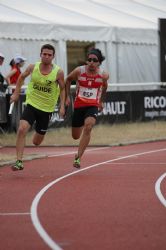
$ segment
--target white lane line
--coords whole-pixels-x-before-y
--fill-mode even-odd
[[[164,173],[164,174],[160,176],[160,177],[156,182],[155,187],[155,191],[158,198],[163,205],[164,206],[166,207],[166,200],[162,194],[161,189],[160,190],[161,183],[166,176],[166,173]]]
[[[34,226],[38,233],[48,246],[53,250],[63,250],[48,234],[44,229],[39,220],[37,211],[38,209],[38,205],[41,198],[47,190],[55,184],[59,182],[64,179],[81,172],[85,171],[89,169],[103,165],[107,163],[116,161],[142,155],[154,153],[164,151],[166,151],[166,148],[162,149],[154,150],[125,156],[116,158],[111,160],[109,160],[91,165],[82,169],[72,172],[61,177],[56,179],[47,185],[37,194],[32,203],[31,208],[31,219]]]
[[[22,213],[18,213],[20,212],[15,213],[11,212],[12,213],[3,212],[5,213],[0,212],[0,216],[13,216],[26,215],[30,215],[30,212]],[[49,155],[48,157],[58,157],[66,155],[74,154],[78,152],[76,151],[72,151],[70,152],[57,154],[53,155]],[[88,149],[87,148],[86,152],[92,151],[105,149],[106,148],[110,148],[106,146],[104,147],[100,147]]]
[[[70,151],[72,152],[63,153],[59,153],[51,155],[48,155],[49,158],[60,156],[68,155],[72,154],[76,154],[78,152],[76,151]],[[89,149],[86,150],[86,152],[90,152],[89,151],[91,152],[92,151],[105,149],[110,147],[105,146],[107,147],[101,147]]]
[[[146,162],[139,162],[141,163],[137,162],[119,162],[121,163],[117,162],[119,163],[105,163],[108,164],[112,164],[116,165],[114,164],[121,165],[127,165],[125,164],[130,165],[134,165],[132,164],[137,165],[157,165],[155,164],[160,165],[166,165],[166,162],[161,163],[151,162],[150,163]]]

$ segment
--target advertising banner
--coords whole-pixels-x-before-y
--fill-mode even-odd
[[[125,122],[145,121],[158,120],[166,120],[166,92],[165,88],[160,90],[146,91],[127,91],[107,92],[103,111],[98,113],[97,124],[101,123],[102,124],[107,123],[109,124]],[[60,127],[71,126],[71,122],[73,110],[74,95],[71,95],[71,103],[67,110],[65,119],[61,119],[59,116],[59,104],[55,107],[55,111],[53,113],[49,124],[49,128],[52,127]],[[9,126],[11,129],[17,130],[18,125],[21,114],[24,108],[25,94],[21,94],[19,102],[15,106],[14,110],[11,117]]]
[[[133,92],[132,96],[133,116],[133,120],[149,121],[150,120],[165,120],[166,118],[166,90],[157,91]]]
[[[122,122],[126,122],[132,120],[132,112],[131,97],[131,93],[129,92],[107,92],[105,104],[104,102],[104,108],[102,112],[99,112],[98,121],[100,123],[107,123]]]

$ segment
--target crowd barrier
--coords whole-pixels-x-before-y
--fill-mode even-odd
[[[106,98],[104,104],[104,108],[102,112],[99,112],[98,117],[97,123],[106,123],[111,124],[116,123],[141,121],[162,120],[166,120],[166,89],[164,84],[156,84],[154,90],[153,88],[150,90],[145,88],[144,90],[129,90],[129,83],[127,89],[121,83],[121,90],[116,88],[120,88],[118,83],[115,90],[115,86],[110,85],[106,94]],[[20,117],[25,105],[25,98],[26,86],[21,91],[20,100],[14,105],[14,109],[12,115],[8,115],[9,108],[10,104],[10,97],[13,91],[10,87],[4,96],[4,94],[0,94],[0,127],[6,131],[15,131],[17,130]],[[73,109],[74,91],[72,91],[71,98],[71,103],[67,111],[66,116],[64,120],[59,118],[58,109],[58,105],[56,106],[51,118],[49,125],[49,127],[57,127],[70,126]]]

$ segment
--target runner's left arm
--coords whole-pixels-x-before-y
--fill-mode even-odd
[[[58,82],[60,90],[60,108],[59,113],[60,117],[64,117],[65,115],[65,87],[64,74],[63,70],[60,69],[58,72],[57,78],[56,81]]]
[[[78,77],[80,73],[80,67],[76,67],[72,72],[70,72],[66,78],[65,82],[66,94],[66,100],[65,102],[68,107],[70,104],[70,92],[71,82],[73,81],[77,81]]]
[[[108,84],[109,74],[105,72],[103,74],[103,83],[101,95],[99,103],[99,110],[102,111],[104,107],[104,103],[106,95],[107,87],[108,89]]]

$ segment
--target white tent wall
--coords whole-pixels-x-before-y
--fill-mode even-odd
[[[159,82],[159,70],[158,51],[158,47],[155,45],[137,44],[117,44],[117,61],[118,65],[117,66],[118,70],[117,75],[117,82],[120,83],[126,82],[130,83],[143,82]]]
[[[136,44],[128,43],[120,42],[122,43],[110,42],[96,42],[96,47],[100,49],[106,57],[106,59],[101,66],[110,73],[110,82],[119,83],[127,82],[131,83],[138,82],[159,82],[159,49],[157,44]],[[59,41],[52,41],[48,40],[44,41],[24,40],[0,39],[0,46],[1,50],[5,55],[5,62],[2,68],[2,72],[6,74],[9,69],[9,62],[15,55],[20,54],[26,57],[27,59],[25,66],[36,61],[40,60],[40,47],[45,43],[50,43],[54,45],[56,49],[56,58],[55,62],[64,70],[66,76],[67,72],[67,62],[66,41],[61,40]]]
[[[159,64],[159,57],[160,59],[159,50],[159,39],[157,30],[147,29],[125,29],[117,28],[116,31],[115,40],[111,42],[114,44],[114,63],[117,65],[113,67],[117,70],[114,73],[114,82],[122,83],[125,82],[131,83],[146,82],[160,82],[159,69],[160,65]]]
[[[83,41],[94,42],[97,47],[101,49],[106,58],[102,65],[110,74],[110,83],[116,83],[129,82],[133,83],[138,82],[152,82],[159,81],[159,57],[158,26],[158,18],[166,18],[166,0],[150,0],[55,0],[30,0],[26,1],[18,0],[0,0],[0,11],[3,15],[0,15],[0,51],[5,54],[5,62],[2,68],[5,72],[11,58],[18,53],[24,55],[27,59],[27,64],[39,60],[40,48],[44,43],[52,43],[56,48],[56,61],[63,69],[66,76],[67,72],[67,50],[66,41]]]
[[[67,74],[67,50],[66,41],[61,40],[57,42],[56,45],[56,63],[63,69],[65,77]]]
[[[109,62],[108,64],[109,59],[107,55],[106,46],[107,48],[106,44],[108,43],[102,42],[96,42],[95,45],[96,48],[100,49],[105,57],[105,59],[102,63],[101,67],[106,70],[110,73],[111,73],[109,66]]]
[[[158,32],[151,30],[138,29],[115,29],[111,41],[105,42],[96,43],[96,46],[106,55],[106,59],[102,65],[110,74],[110,82],[117,83],[127,83],[150,82],[160,82],[159,69],[159,45]],[[139,40],[141,37],[141,41]]]
[[[44,41],[23,40],[9,39],[0,39],[0,46],[1,50],[5,56],[5,60],[3,65],[1,66],[1,70],[4,75],[5,75],[9,72],[10,68],[9,64],[12,58],[13,58],[17,55],[21,55],[25,57],[27,60],[22,70],[26,68],[28,64],[35,63],[36,61],[40,61],[40,49],[43,44],[47,43],[51,43],[55,48],[58,52],[58,46],[59,47],[57,42],[48,40]],[[63,50],[62,49],[59,49],[59,50],[62,54]],[[54,63],[58,63],[56,59]],[[27,83],[28,81],[28,77],[26,81]],[[61,63],[63,62],[58,62]]]

